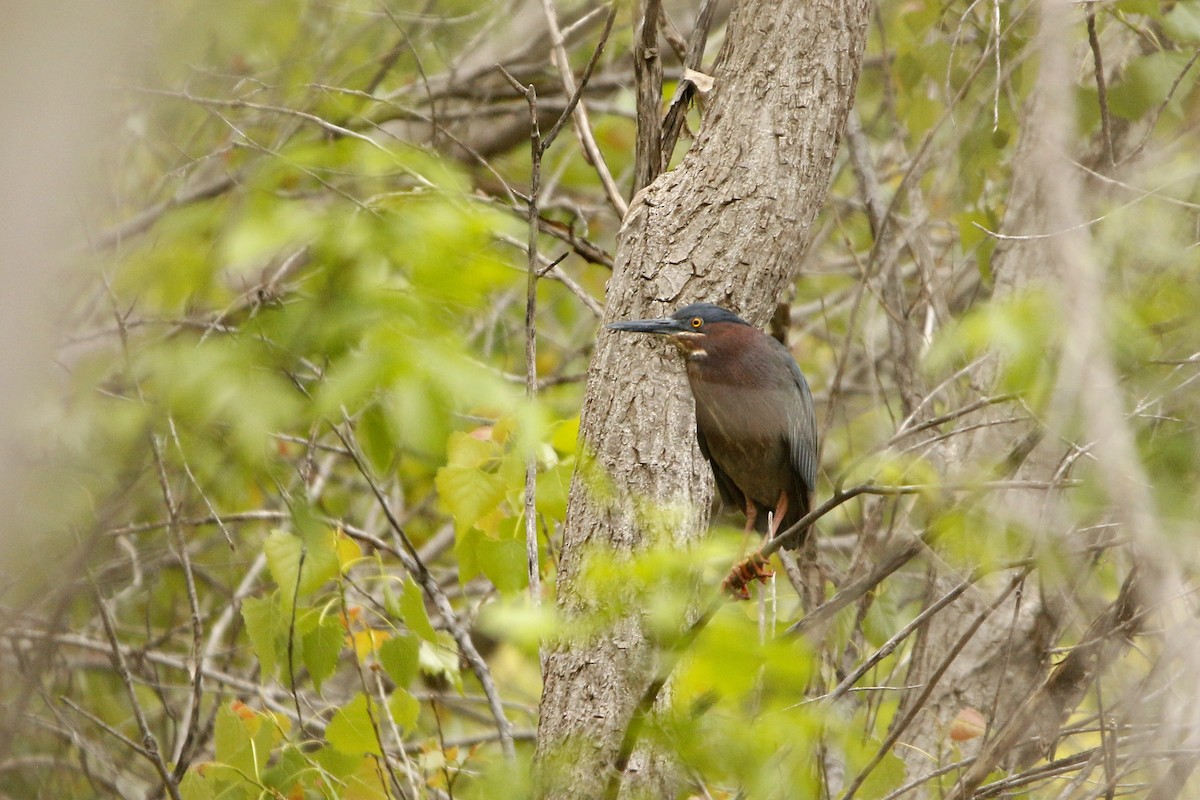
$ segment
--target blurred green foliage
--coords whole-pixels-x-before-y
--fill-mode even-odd
[[[682,510],[645,503],[637,513],[651,545],[632,556],[589,551],[579,594],[596,612],[566,624],[552,609],[557,539],[574,473],[600,497],[616,482],[577,451],[578,416],[596,319],[567,285],[545,278],[538,285],[538,398],[525,397],[525,240],[522,193],[530,180],[526,130],[485,157],[438,127],[476,116],[487,134],[520,102],[489,66],[528,45],[528,30],[513,38],[502,3],[342,3],[171,3],[155,8],[160,35],[145,91],[127,92],[123,130],[96,170],[113,192],[87,222],[104,231],[155,209],[144,229],[96,245],[90,282],[73,309],[78,336],[63,351],[71,375],[65,402],[44,412],[53,507],[46,526],[93,543],[97,574],[131,652],[164,652],[138,689],[164,750],[188,724],[180,715],[197,658],[208,668],[180,794],[188,800],[256,798],[527,797],[543,645],[595,636],[635,614],[663,653],[677,644],[690,616],[746,546],[742,536],[720,531],[686,554],[669,542]],[[879,4],[857,109],[876,154],[883,202],[901,197],[903,224],[932,221],[908,242],[935,254],[903,274],[913,298],[925,296],[928,269],[954,274],[931,322],[924,378],[936,385],[981,356],[1000,355],[996,387],[1037,415],[1052,404],[1059,351],[1071,339],[1052,297],[1038,289],[986,302],[1036,55],[1034,14],[1005,8],[998,44],[988,10],[975,3]],[[1103,316],[1154,499],[1184,552],[1200,497],[1194,343],[1200,339],[1193,142],[1185,137],[1198,112],[1194,80],[1181,78],[1200,35],[1200,2],[1121,1],[1102,9],[1102,29],[1141,31],[1106,95],[1115,123],[1141,123],[1158,148],[1149,166],[1095,202],[1092,257],[1110,287]],[[880,646],[923,607],[917,576],[902,574],[835,618],[822,640],[762,635],[753,609],[724,606],[681,658],[667,702],[644,736],[672,751],[696,785],[719,797],[823,797],[832,784],[814,753],[835,754],[850,778],[871,763],[898,709],[907,642],[868,673],[874,690],[828,705],[820,699],[856,658]],[[885,445],[903,418],[885,361],[885,313],[858,313],[874,242],[853,169],[839,168],[818,226],[823,232],[791,299],[813,314],[791,328],[791,344],[822,403],[824,472],[819,493],[858,482],[923,486],[922,493],[881,507],[881,528],[907,518],[935,533],[939,555],[954,566],[991,568],[1054,550],[1034,531],[949,498],[935,464],[918,444]],[[620,222],[605,207],[592,167],[565,133],[542,164],[553,190],[546,220],[611,252]],[[502,757],[482,685],[451,634],[443,611],[399,564],[403,536],[424,559],[488,662],[519,734],[515,763]],[[627,181],[634,155],[633,91],[621,75],[629,56],[630,16],[625,10],[601,67],[611,71],[594,132],[614,174]],[[127,739],[141,741],[122,683],[111,671],[62,669],[56,689]],[[534,466],[542,606],[527,603],[525,481]],[[1105,524],[1104,488],[1085,465],[1074,509],[1079,526]],[[1082,80],[1075,87],[1080,140],[1097,138],[1101,126],[1096,85]],[[886,753],[858,795],[878,798],[904,782],[900,757]],[[563,264],[580,289],[602,303],[608,269],[573,257]],[[860,506],[848,504],[822,521],[822,535],[853,537],[868,526]],[[13,797],[83,796],[91,783],[61,776],[39,788],[18,780]],[[83,591],[65,613],[74,628],[96,634],[93,599]],[[206,631],[226,631],[225,641],[191,640],[189,590]],[[122,751],[116,771],[152,784],[153,770]],[[545,65],[521,73],[550,97],[557,79]],[[779,579],[778,623],[803,615]],[[944,482],[966,485],[993,477],[982,462]],[[857,382],[825,416],[835,374]],[[1107,561],[1094,580],[1107,597],[1121,584]],[[538,244],[551,259],[571,246],[545,233]],[[585,34],[570,55],[578,70],[593,46]],[[225,178],[225,189],[187,200],[195,187]],[[52,730],[30,738],[29,751],[55,743]],[[816,594],[835,592],[836,562]],[[844,370],[844,352],[868,354]],[[932,432],[952,436],[956,420]],[[1086,41],[1081,17],[1071,35]]]

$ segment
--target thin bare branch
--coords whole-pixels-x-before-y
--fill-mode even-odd
[[[628,207],[595,140],[586,106],[581,97],[574,107],[575,130],[588,162],[592,165],[600,180],[609,203],[617,213],[619,218],[624,218]],[[542,0],[543,11],[551,35],[553,59],[566,95],[573,96],[576,90],[576,83],[570,67],[569,59],[564,46],[564,39],[558,23],[552,0]]]
[[[115,670],[123,683],[142,740],[139,752],[151,763],[158,774],[163,788],[173,800],[182,800],[177,782],[171,773],[161,753],[157,738],[150,727],[136,690],[133,679],[120,644],[111,612],[94,579],[92,577],[93,590],[97,607],[110,647],[110,655]]]
[[[516,755],[512,737],[512,725],[506,715],[489,668],[475,646],[468,632],[456,615],[444,591],[419,557],[418,553],[393,512],[381,488],[361,455],[352,431],[347,423],[347,432],[336,426],[330,426],[350,453],[355,465],[373,493],[399,546],[381,548],[396,556],[417,582],[442,617],[464,658],[480,683],[488,700],[490,709],[496,724],[502,749],[507,759],[514,760]]]

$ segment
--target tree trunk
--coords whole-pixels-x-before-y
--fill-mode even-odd
[[[866,0],[779,1],[744,0],[731,17],[715,73],[716,85],[697,140],[679,167],[661,176],[635,198],[621,229],[605,320],[662,315],[687,302],[704,300],[726,305],[756,324],[765,322],[809,242],[812,222],[825,197],[844,122],[854,99],[868,21]],[[581,576],[581,562],[590,544],[629,554],[649,544],[654,517],[665,508],[683,509],[661,530],[681,547],[704,534],[712,480],[695,442],[692,401],[677,354],[665,343],[614,337],[601,330],[590,367],[580,430],[588,467],[577,472],[572,486],[558,575],[558,608],[568,621],[582,618],[612,600],[590,596]],[[599,797],[634,707],[646,684],[654,653],[647,642],[640,613],[626,614],[602,634],[555,646],[546,653],[537,750],[540,791],[544,797]],[[640,751],[630,761],[625,788],[635,793],[673,797],[673,780],[665,760]]]

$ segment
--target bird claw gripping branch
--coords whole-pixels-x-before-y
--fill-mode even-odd
[[[747,600],[751,597],[747,585],[756,580],[765,582],[774,576],[774,572],[763,557],[756,552],[734,565],[722,584],[722,589],[731,596],[737,599]]]

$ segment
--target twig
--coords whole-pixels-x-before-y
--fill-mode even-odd
[[[1097,31],[1094,3],[1088,3],[1086,17],[1089,44],[1093,57],[1095,79],[1098,92],[1098,98],[1105,152],[1110,167],[1115,166],[1116,162],[1107,94],[1107,90],[1100,44]]]
[[[1136,566],[1127,576],[1117,597],[1105,612],[1094,620],[1080,643],[1054,669],[1037,689],[1031,692],[994,737],[987,742],[976,761],[965,773],[947,797],[951,800],[964,800],[972,796],[991,771],[1027,732],[1034,719],[1045,711],[1054,694],[1064,687],[1085,685],[1102,663],[1105,650],[1137,620],[1141,609],[1138,571]]]
[[[564,254],[552,261],[539,256],[540,268],[538,272],[539,277],[546,277],[560,282],[599,320],[603,315],[603,308],[598,301],[587,292],[582,286],[558,266],[568,254]],[[527,253],[527,245],[514,237],[501,233],[496,237],[501,241],[519,248]],[[519,380],[524,381],[524,376]]]
[[[337,425],[331,425],[334,432],[348,450],[355,465],[375,496],[398,544],[385,549],[401,561],[406,570],[415,577],[425,594],[438,610],[464,658],[479,682],[488,700],[488,705],[498,730],[500,743],[506,758],[511,762],[516,758],[512,735],[512,725],[506,716],[490,670],[454,611],[445,593],[421,560],[415,548],[388,503],[378,482],[371,473],[347,424],[347,432],[343,432]]]
[[[150,727],[137,695],[132,676],[122,650],[111,613],[90,569],[88,574],[106,635],[110,645],[109,656],[123,683],[142,739],[140,753],[151,762],[159,776],[163,786],[173,800],[182,800],[178,786],[161,754],[157,739]]]
[[[563,85],[571,92],[570,101],[546,136],[542,137],[539,126],[536,90],[532,83],[523,87],[501,64],[496,67],[511,86],[525,97],[529,109],[531,172],[526,214],[528,219],[526,300],[524,325],[525,335],[525,387],[527,400],[534,403],[538,393],[536,316],[537,312],[537,281],[546,272],[557,268],[566,254],[542,269],[538,249],[538,237],[541,223],[540,206],[542,157],[555,140],[568,119],[577,111],[582,112],[581,98],[611,32],[618,4],[613,0],[601,38],[591,56],[578,86],[570,91],[569,66],[563,74]],[[534,448],[526,455],[524,493],[525,535],[528,585],[531,602],[536,608],[541,602],[540,562],[536,504],[537,453]],[[562,51],[560,69],[566,62],[561,37],[551,8],[547,6],[546,11],[558,51]]]
[[[1158,190],[1142,190],[1141,195],[1121,205],[1112,208],[1106,212],[1090,219],[1070,224],[1065,224],[1050,232],[1033,234],[1003,234],[992,230],[976,222],[972,222],[973,226],[999,241],[1015,241],[1019,242],[1057,239],[1066,234],[1086,229],[1113,216],[1118,213],[1136,205],[1146,198],[1151,196],[1158,197]]]
[[[406,42],[412,54],[417,73],[427,98],[431,128],[430,142],[436,146],[438,133],[443,129],[438,120],[438,110],[422,60],[419,52],[413,43],[407,31],[400,23],[393,12],[385,4],[380,7]],[[379,79],[385,74],[385,70],[380,70]],[[398,42],[395,51],[399,48]],[[394,64],[395,57],[391,60]],[[390,69],[390,63],[387,68]]]
[[[935,417],[929,418],[910,428],[906,428],[902,425],[885,446],[889,447],[906,437],[960,418],[982,408],[1019,399],[1019,394],[1003,394],[980,398],[962,407]]]
[[[556,139],[562,128],[573,114],[581,99],[584,90],[588,84],[598,61],[603,52],[611,32],[618,7],[618,0],[612,0],[609,13],[606,19],[604,29],[584,71],[579,84],[557,120],[550,130],[542,139],[540,147],[542,154],[546,152]]]
[[[380,700],[379,704],[381,712],[387,723],[391,732],[404,774],[408,782],[409,796],[414,798],[421,797],[416,782],[417,771],[410,758],[401,733],[389,706],[385,700],[386,694],[382,676],[380,670],[372,670],[376,693]]]
[[[1003,82],[1000,39],[1002,33],[1001,16],[1001,0],[992,0],[992,26],[991,35],[996,39],[996,45],[994,49],[994,60],[996,79],[993,94],[993,131],[999,130],[1000,104],[1001,89]]]
[[[882,221],[887,212],[887,208],[882,196],[879,180],[871,158],[870,150],[860,117],[855,110],[851,109],[845,122],[845,136],[851,163],[857,178],[865,209],[873,237],[878,237],[882,228]]]
[[[657,673],[643,692],[624,731],[604,793],[605,800],[615,800],[619,797],[622,778],[652,708],[675,667],[716,613],[728,600],[724,595],[719,594],[709,599],[704,611],[680,637],[674,641],[669,649],[660,655]]]
[[[943,608],[953,602],[982,577],[985,572],[981,569],[976,569],[970,575],[937,601],[926,608],[907,625],[897,632],[874,653],[866,659],[823,699],[831,703],[842,697],[873,667],[893,652],[897,646]]]
[[[461,748],[470,748],[483,743],[489,743],[496,740],[496,735],[492,733],[475,733],[444,739],[444,745],[446,749]],[[515,741],[530,742],[536,741],[536,730],[530,729],[514,730],[513,737]],[[426,741],[407,743],[404,748],[407,753],[412,754],[425,752],[429,746]]]
[[[662,138],[662,65],[658,50],[658,20],[661,7],[661,0],[639,0],[640,12],[633,54],[637,104],[637,126],[633,194],[648,186],[663,170]]]
[[[59,701],[86,718],[98,727],[143,757],[150,758],[149,754],[144,747],[126,736],[118,730],[79,705],[67,695],[59,697]]]
[[[880,800],[897,800],[923,784],[949,773],[955,772],[974,762],[975,756],[969,756],[959,761],[944,765],[928,773],[923,774],[902,785]]]
[[[592,132],[585,104],[579,99],[574,108],[575,130],[586,157],[595,170],[602,183],[607,199],[621,219],[625,217],[628,207],[605,161]],[[543,11],[550,31],[554,58],[565,93],[569,96],[573,96],[577,90],[564,44],[564,39],[558,24],[552,0],[542,0]]]
[[[287,662],[289,689],[294,705],[299,726],[303,728],[303,720],[296,681],[296,667],[294,659],[294,650],[296,615],[296,609],[299,598],[300,584],[307,555],[307,545],[302,543],[297,568],[295,584],[292,593],[287,644]]]
[[[295,713],[290,706],[280,701],[258,681],[253,681],[211,668],[205,668],[205,678],[247,695],[259,696],[271,710],[293,719]],[[32,629],[15,629],[0,635],[10,640],[24,640],[44,642],[78,648],[111,656],[111,645],[90,639],[78,634],[55,634],[49,631]],[[128,645],[120,645],[122,652],[149,663],[186,673],[188,669],[187,660],[181,657],[140,646],[136,648]],[[307,722],[309,727],[323,730],[325,723],[318,718]],[[278,692],[279,696],[289,699],[284,693]]]
[[[526,301],[524,324],[525,342],[525,381],[526,399],[531,405],[537,401],[538,377],[536,354],[537,332],[536,328],[537,282],[541,274],[538,247],[542,159],[546,145],[542,142],[537,117],[537,101],[534,87],[531,83],[526,89],[526,98],[529,108],[530,126],[531,176],[527,201],[528,217]],[[536,502],[537,452],[536,447],[531,446],[525,460],[524,503],[525,531],[528,587],[531,604],[536,608],[541,602],[540,562]],[[560,125],[566,118],[565,111],[556,125]]]
[[[543,217],[539,221],[539,228],[542,233],[556,238],[569,245],[574,253],[588,263],[599,265],[611,270],[613,266],[613,257],[588,239],[577,235],[572,227]],[[495,205],[505,211],[520,215],[521,219],[526,219],[525,214],[526,207],[523,203],[515,205],[500,203],[493,198],[471,195],[471,199]]]
[[[266,554],[260,551],[216,620],[210,625],[207,639],[198,661],[199,669],[205,676],[211,677],[212,669],[211,664],[229,629],[239,617],[242,601],[251,594],[267,566]]]
[[[728,599],[724,594],[718,594],[708,600],[703,612],[681,636],[659,658],[658,671],[641,696],[625,729],[604,796],[611,800],[619,795],[621,779],[649,713],[678,662],[720,608]],[[810,525],[821,517],[853,497],[867,493],[911,493],[891,489],[907,489],[912,487],[882,487],[865,484],[840,493],[807,515],[789,530],[794,532]],[[814,622],[828,617],[832,603],[840,609],[869,589],[864,581],[854,583],[856,594],[848,599],[848,592],[840,593],[789,628],[787,633],[797,633],[810,627]],[[923,540],[915,539],[909,546],[894,554],[888,563],[895,562],[895,566],[887,570],[877,569],[873,576],[877,576],[876,583],[916,555],[924,546]],[[779,536],[771,542],[779,543]],[[867,586],[859,591],[858,586]]]
[[[191,649],[187,659],[187,670],[192,688],[188,701],[189,707],[183,729],[179,732],[173,758],[177,766],[169,776],[165,761],[151,732],[132,686],[132,679],[119,649],[115,628],[106,603],[90,570],[88,574],[110,642],[113,646],[112,661],[127,682],[129,698],[143,736],[143,745],[149,758],[154,762],[173,798],[178,798],[178,784],[186,770],[188,750],[198,726],[203,688],[203,674],[199,664],[203,635],[201,613],[188,546],[178,522],[180,513],[168,479],[162,449],[156,435],[152,432],[148,436],[160,490],[167,510],[167,527],[176,546],[183,569],[189,606],[192,635]],[[139,403],[145,408],[149,407],[141,385],[132,369],[126,328],[111,286],[106,279],[105,287],[117,326],[125,370],[133,382]]]
[[[106,250],[118,245],[126,239],[144,232],[154,225],[165,213],[178,207],[219,196],[237,185],[238,175],[222,175],[181,191],[173,197],[147,208],[125,221],[99,234],[90,245],[97,250]]]
[[[387,747],[384,740],[382,727],[371,701],[372,694],[367,681],[366,672],[362,659],[355,657],[353,661],[365,701],[365,712],[376,742],[383,757],[375,761],[375,771],[385,795],[388,796],[387,787],[389,775],[397,791],[397,795],[401,794],[399,781],[391,759],[386,757]],[[347,634],[353,637],[349,607],[346,597],[346,576],[340,574],[337,584],[340,612],[345,620]],[[382,713],[390,720],[390,714],[386,709],[386,703],[380,702],[383,709]],[[383,775],[384,765],[388,770],[388,776]]]
[[[1154,111],[1149,124],[1142,138],[1128,154],[1122,158],[1122,165],[1140,154],[1153,133],[1162,114],[1170,103],[1186,75],[1200,58],[1200,48],[1197,49],[1178,75],[1164,98]]]
[[[175,523],[182,527],[196,527],[206,525],[219,525],[222,521],[228,522],[278,521],[288,518],[288,513],[283,511],[265,510],[254,510],[217,516],[213,515],[202,517],[181,518]],[[168,527],[170,523],[167,519],[152,522],[127,525],[109,530],[105,533],[110,536],[118,536],[150,532]]]
[[[189,608],[192,639],[187,661],[192,690],[189,696],[183,727],[178,733],[172,757],[175,767],[173,774],[174,781],[181,781],[189,762],[189,750],[196,736],[203,694],[203,673],[198,663],[203,646],[203,631],[202,618],[192,565],[187,542],[178,523],[179,507],[174,498],[167,475],[161,447],[156,436],[151,434],[149,438],[159,484],[168,515],[168,528],[179,554],[180,562],[182,566]],[[168,418],[169,427],[174,435],[174,423]],[[138,393],[140,398],[142,392],[139,386]]]
[[[924,490],[915,486],[884,486],[864,483],[848,489],[839,489],[822,505],[812,510],[791,526],[778,534],[772,539],[766,540],[757,552],[764,560],[785,545],[798,544],[812,524],[831,511],[859,495],[866,494],[892,496],[908,494],[916,494]]]
[[[355,139],[368,144],[382,151],[387,152],[386,148],[370,137],[364,134],[333,123],[317,115],[283,106],[277,106],[238,99],[227,99],[198,96],[186,91],[177,91],[157,89],[145,87],[135,87],[132,91],[187,101],[206,107],[254,110],[294,117],[314,124],[327,132],[338,136]]]
[[[547,274],[557,269],[560,264],[566,259],[569,253],[565,252],[560,255],[551,261],[547,261],[545,265],[536,270],[536,274],[539,278],[547,276]]]
[[[843,587],[831,598],[793,624],[784,632],[788,635],[810,634],[812,630],[825,623],[837,613],[855,602],[901,567],[921,553],[936,538],[931,530],[919,537],[914,537],[893,547],[884,558],[879,561],[871,572]]]
[[[849,784],[840,800],[851,800],[874,769],[883,760],[919,713],[923,711],[926,703],[943,676],[988,617],[997,609],[1031,572],[1034,567],[1026,566],[1011,578],[1007,587],[980,613],[949,650],[937,669],[929,676],[922,691],[914,701],[903,718],[896,722],[874,756]]]
[[[180,458],[183,471],[209,511],[213,520],[221,531],[230,549],[236,549],[231,532],[227,529],[221,516],[193,473],[187,460],[184,455],[183,447],[177,431],[173,416],[169,415],[167,419],[168,429]],[[173,527],[177,528],[179,524],[178,515],[178,508],[170,521]],[[165,475],[160,477],[160,482],[165,480]]]
[[[675,96],[672,100],[664,119],[662,127],[662,144],[660,149],[662,157],[662,170],[667,168],[685,121],[689,103],[696,91],[696,85],[691,81],[686,79],[679,82]],[[688,70],[698,71],[702,63],[709,30],[718,0],[704,0],[698,13],[695,24],[689,36],[686,55],[683,62],[685,76]]]

